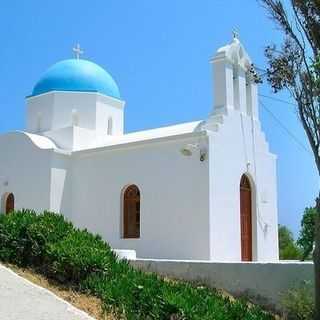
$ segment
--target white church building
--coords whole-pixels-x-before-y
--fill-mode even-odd
[[[7,215],[14,209],[28,208],[38,211],[48,210],[63,214],[77,226],[99,234],[115,249],[135,249],[139,258],[154,258],[223,261],[278,261],[278,238],[276,156],[271,153],[259,120],[257,86],[250,71],[252,63],[239,40],[235,37],[231,43],[219,49],[212,59],[214,102],[211,114],[204,120],[131,133],[124,133],[125,102],[121,98],[117,84],[103,68],[89,61],[80,58],[60,61],[47,70],[26,99],[26,130],[0,135],[0,191],[1,203],[0,212]]]

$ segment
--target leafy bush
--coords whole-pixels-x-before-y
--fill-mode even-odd
[[[297,320],[308,320],[313,319],[314,315],[314,291],[312,287],[311,283],[307,282],[300,286],[301,287],[294,288],[290,290],[282,296],[282,304],[286,312],[288,319]]]
[[[72,224],[65,221],[64,216],[49,212],[45,212],[42,214],[37,216],[37,218],[27,229],[27,237],[30,242],[31,250],[29,258],[29,264],[41,266],[45,261],[47,257],[47,251],[49,246],[62,240],[73,230]]]
[[[110,272],[112,263],[116,260],[115,256],[108,245],[98,236],[94,236],[86,231],[74,230],[60,241],[53,243],[49,245],[47,254],[49,263],[48,270],[51,276],[57,277],[61,281],[69,281],[77,283],[86,278],[89,274],[98,272],[104,274]]]
[[[246,302],[238,300],[233,301],[220,295],[214,290],[197,286],[184,282],[177,282],[167,281],[154,274],[146,274],[131,267],[127,261],[119,261],[109,246],[98,236],[93,235],[85,230],[79,230],[75,228],[60,215],[48,212],[38,215],[32,211],[24,210],[7,215],[0,215],[0,260],[20,265],[35,267],[44,274],[66,284],[70,283],[75,288],[96,295],[103,301],[105,309],[112,310],[126,319],[158,319],[183,320],[187,319],[206,320],[212,319],[219,320],[263,320],[274,319],[271,315],[254,306],[249,306]]]
[[[0,259],[3,261],[14,263],[18,265],[24,265],[28,264],[29,256],[31,255],[32,247],[27,231],[28,229],[37,219],[36,212],[28,210],[23,210],[18,212],[15,212],[9,215],[0,215]]]
[[[279,256],[280,260],[300,260],[301,258],[301,252],[299,248],[296,244],[292,233],[286,226],[279,225],[279,230],[278,228],[279,236]]]
[[[304,212],[303,217],[301,223],[301,228],[299,236],[297,243],[300,248],[301,248],[302,252],[302,260],[311,259],[311,255],[313,250],[314,242],[315,224],[316,208],[306,208]]]
[[[33,210],[21,210],[8,215],[0,215],[0,259],[9,262],[14,263],[21,266],[25,265],[42,266],[45,262],[48,245],[59,241],[69,234],[73,228],[72,224],[65,221],[63,216],[48,212],[38,215]]]
[[[170,315],[175,314],[178,308],[166,301],[164,293],[164,281],[153,274],[145,274],[139,271],[136,271],[122,262],[118,262],[123,265],[121,269],[127,271],[124,273],[119,273],[115,272],[111,278],[95,274],[91,275],[82,285],[88,291],[93,294],[103,298],[106,310],[116,310],[121,313],[127,319],[169,319]]]

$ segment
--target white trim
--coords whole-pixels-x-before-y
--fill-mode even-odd
[[[100,97],[109,99],[117,103],[121,103],[121,105],[124,105],[125,101],[111,96],[108,96],[96,91],[81,91],[63,90],[54,90],[50,91],[36,95],[33,95],[27,96],[24,98],[28,101],[36,98],[42,96],[53,94],[62,93],[66,94],[70,93],[75,94],[91,94],[96,95]]]
[[[90,149],[86,149],[72,152],[72,156],[73,155],[81,157],[90,156],[94,154],[116,150],[119,150],[129,148],[134,148],[154,143],[168,142],[173,141],[182,140],[190,138],[195,137],[207,136],[206,131],[200,132],[194,132],[190,133],[178,134],[177,135],[164,137],[147,139],[139,141],[128,142],[111,145],[96,147]]]

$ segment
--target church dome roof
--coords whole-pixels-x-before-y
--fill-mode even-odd
[[[98,92],[105,95],[120,99],[120,94],[118,86],[110,74],[100,66],[90,61],[82,59],[67,59],[59,62],[50,67],[36,84],[31,95],[34,96],[52,91],[69,91],[92,92]]]

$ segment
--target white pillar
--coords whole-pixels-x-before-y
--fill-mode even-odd
[[[245,72],[241,67],[237,66],[235,66],[234,70],[234,103],[235,109],[240,110],[240,112],[247,114],[247,103],[246,82],[246,76]]]
[[[214,95],[214,113],[220,113],[229,109],[233,109],[234,107],[233,77],[233,67],[231,62],[227,59],[223,53],[219,53],[210,61],[213,65]]]
[[[253,118],[258,120],[259,119],[258,102],[258,85],[251,80],[249,78],[247,88],[247,111],[248,115],[252,116]]]

